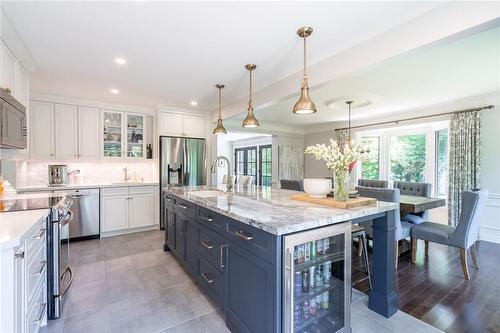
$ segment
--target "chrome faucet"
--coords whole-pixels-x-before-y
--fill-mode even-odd
[[[230,162],[228,158],[224,156],[220,155],[222,156],[217,156],[215,160],[212,162],[210,170],[211,170],[211,173],[215,173],[215,171],[216,163],[221,159],[226,161],[227,167],[227,191],[230,192],[233,186],[232,183],[231,171]]]
[[[126,167],[124,169],[123,167],[124,175],[124,181],[128,181],[132,178],[128,175],[128,171]]]

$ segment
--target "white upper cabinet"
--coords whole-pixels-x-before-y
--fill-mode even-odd
[[[30,126],[29,130],[30,146],[30,153],[32,158],[51,159],[54,157],[54,104],[50,103],[33,101],[30,108]]]
[[[205,136],[205,118],[203,117],[191,115],[184,115],[184,135],[188,137],[200,138],[204,138]]]
[[[77,132],[77,121],[78,117],[77,112],[77,107],[73,105],[55,104],[55,157],[59,159],[72,159],[77,158],[77,151],[78,147],[77,140],[78,139]]]
[[[78,106],[78,150],[77,154],[79,159],[98,159],[99,155],[99,109],[90,107]]]
[[[205,138],[205,117],[187,114],[167,112],[163,111],[159,113],[160,122],[159,131],[159,135],[174,136],[181,136],[199,138]]]
[[[16,80],[17,64],[17,60],[15,56],[2,41],[2,62],[3,60],[2,69],[2,76],[1,87],[4,89],[10,89],[12,95],[17,99],[16,88]]]
[[[183,114],[174,113],[160,112],[160,121],[159,134],[169,136],[182,136],[184,131],[183,124]]]
[[[29,104],[30,92],[30,79],[29,74],[23,66],[18,62],[17,71],[17,77],[16,94],[15,98],[22,104],[27,108]]]

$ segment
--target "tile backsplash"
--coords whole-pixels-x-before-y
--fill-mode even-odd
[[[17,188],[43,186],[48,185],[48,166],[52,164],[64,164],[68,165],[68,171],[79,169],[80,171],[79,175],[73,175],[69,177],[69,184],[93,184],[110,183],[123,181],[124,174],[123,169],[126,168],[130,177],[135,175],[147,182],[158,181],[158,171],[155,161],[134,162],[130,163],[112,162],[60,162],[62,161],[52,162],[24,161],[22,162],[17,162],[17,177],[16,182]]]

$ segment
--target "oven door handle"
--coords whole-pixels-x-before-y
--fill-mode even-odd
[[[70,211],[68,211],[67,215],[62,219],[60,223],[61,225],[62,226],[63,226],[72,221],[73,219],[73,213]]]

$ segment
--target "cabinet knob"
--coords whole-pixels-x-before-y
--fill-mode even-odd
[[[22,250],[19,252],[14,254],[14,256],[15,258],[24,259],[25,254],[24,250]]]

